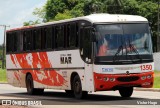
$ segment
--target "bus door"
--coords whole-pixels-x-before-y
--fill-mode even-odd
[[[81,54],[83,61],[84,59],[85,67],[85,80],[86,90],[89,91],[94,91],[94,87],[93,72],[93,61],[92,57],[93,59],[92,54],[92,36],[91,38],[92,34],[92,27],[88,26],[90,27],[84,27],[80,29],[82,30],[80,30],[82,35],[81,36],[81,46],[80,44],[81,48]]]

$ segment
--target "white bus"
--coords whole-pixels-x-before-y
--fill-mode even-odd
[[[19,28],[13,29],[7,31],[6,56],[7,77],[9,85],[10,84],[17,87],[26,87],[28,94],[42,94],[45,89],[55,89],[64,90],[68,93],[73,93],[76,98],[82,98],[86,96],[88,92],[115,90],[119,90],[120,95],[123,97],[130,97],[133,91],[133,87],[143,87],[148,88],[153,86],[154,70],[154,66],[152,50],[152,45],[150,29],[147,19],[140,16],[128,15],[99,14],[92,14],[92,15],[70,19],[43,24]]]

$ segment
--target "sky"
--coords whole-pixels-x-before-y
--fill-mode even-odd
[[[13,28],[21,27],[23,26],[23,22],[26,22],[31,20],[34,21],[40,18],[38,18],[38,17],[32,14],[32,13],[36,7],[37,8],[42,7],[46,2],[48,0],[0,0],[0,25],[6,25],[11,27],[7,27],[7,30]],[[0,26],[0,45],[3,44],[4,36],[4,28]]]

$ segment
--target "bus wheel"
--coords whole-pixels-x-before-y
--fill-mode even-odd
[[[127,87],[119,89],[119,92],[122,97],[130,97],[132,95],[133,91],[133,87]]]
[[[81,81],[78,75],[77,74],[74,78],[73,83],[73,89],[75,98],[80,99],[81,99],[87,96],[88,92],[86,91],[82,91],[82,88]]]
[[[44,90],[45,89],[38,89],[34,88],[33,79],[30,73],[29,75],[27,75],[26,81],[27,93],[31,95],[38,94],[43,94]]]

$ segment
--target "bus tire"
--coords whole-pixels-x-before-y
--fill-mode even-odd
[[[42,89],[34,88],[33,79],[31,74],[28,74],[26,80],[26,84],[27,92],[29,95],[42,94],[43,94],[44,90],[45,89]]]
[[[122,97],[130,97],[132,95],[133,91],[133,87],[126,87],[119,89],[119,92]]]
[[[85,98],[87,96],[88,92],[86,91],[82,91],[82,88],[81,81],[78,75],[77,74],[74,78],[73,83],[73,91],[75,98],[80,99]]]

